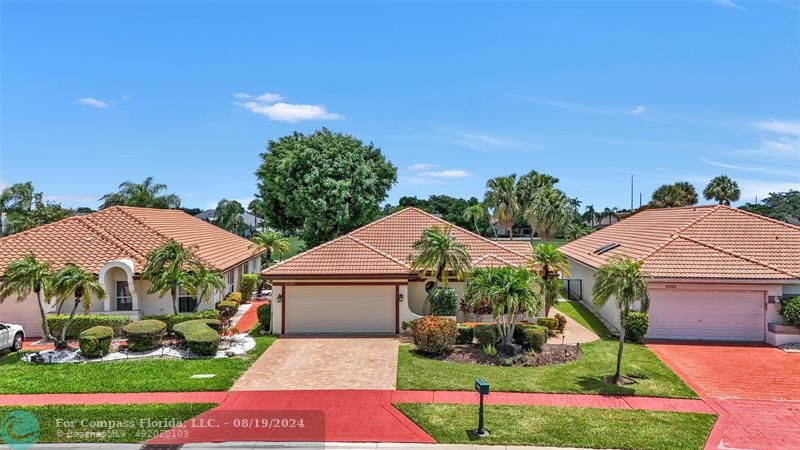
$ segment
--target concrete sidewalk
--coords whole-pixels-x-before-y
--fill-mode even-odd
[[[226,442],[222,443],[194,444],[184,444],[180,449],[215,450],[586,450],[575,448],[561,447],[557,448],[553,447],[517,446],[468,444],[418,444],[396,443],[361,443],[329,442],[325,443],[299,442]],[[156,450],[156,447],[149,447],[138,444],[38,444],[31,449],[76,450]]]

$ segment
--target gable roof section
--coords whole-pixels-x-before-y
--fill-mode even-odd
[[[643,268],[656,278],[756,279],[775,280],[800,279],[800,231],[798,227],[729,207],[720,205],[712,206],[655,209],[643,211],[617,223],[561,247],[563,254],[595,269],[614,256],[621,255],[646,261]],[[609,243],[619,243],[619,247],[598,255],[596,249]]]
[[[419,239],[424,230],[432,226],[451,226],[449,222],[415,208],[406,208],[353,231],[342,237],[316,247],[262,271],[263,276],[282,278],[293,277],[334,276],[353,277],[359,275],[372,276],[380,274],[410,276],[416,274],[411,268],[412,244]],[[457,240],[464,244],[474,263],[479,266],[479,261],[485,260],[487,264],[497,265],[500,260],[506,264],[519,265],[524,264],[527,259],[526,255],[507,248],[499,243],[487,239],[456,226],[452,226],[451,233]],[[373,263],[381,269],[372,268]],[[492,256],[493,262],[485,258]],[[353,257],[347,252],[354,251]]]
[[[210,267],[219,270],[226,270],[247,260],[257,253],[248,241],[178,210],[164,210],[145,208],[122,207],[118,206],[102,210],[88,215],[73,217],[1,238],[0,243],[0,274],[4,271],[8,263],[28,253],[34,253],[38,258],[51,261],[59,268],[68,262],[74,262],[86,270],[96,273],[108,262],[115,259],[126,258],[134,261],[137,271],[144,267],[147,254],[170,239],[174,239],[186,246],[194,248],[197,257]]]

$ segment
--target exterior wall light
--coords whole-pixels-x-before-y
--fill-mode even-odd
[[[400,293],[399,296],[399,302],[403,302],[404,300],[404,294]]]
[[[277,302],[280,303],[282,302],[283,298],[283,294],[281,293],[282,294],[278,294],[277,298]]]

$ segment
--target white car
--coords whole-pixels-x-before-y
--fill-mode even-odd
[[[22,348],[24,336],[24,331],[22,326],[14,324],[0,323],[0,351],[8,349],[12,351],[17,351]]]

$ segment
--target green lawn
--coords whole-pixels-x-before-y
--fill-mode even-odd
[[[40,435],[36,443],[137,443],[146,441],[154,437],[160,432],[171,429],[176,421],[185,421],[217,405],[214,404],[181,404],[138,404],[116,405],[57,405],[22,407],[0,407],[0,418],[15,410],[24,410],[34,415],[39,423]]]
[[[569,407],[492,405],[485,408],[486,428],[491,435],[476,442],[481,444],[603,448],[648,449],[702,449],[715,420],[715,416],[704,414],[646,411],[642,410],[575,408]],[[440,443],[476,443],[467,432],[476,427],[478,407],[471,405],[427,404],[399,404],[398,408]]]
[[[245,356],[219,359],[178,360],[173,359],[83,363],[73,364],[33,364],[20,361],[15,353],[0,357],[0,394],[67,393],[161,392],[178,391],[220,391],[229,389],[239,377],[275,340],[275,336],[262,336],[254,331],[253,336],[256,341],[256,348]],[[214,378],[196,379],[189,378],[196,374],[215,374]]]
[[[553,306],[559,311],[585,327],[591,330],[596,334],[603,339],[611,339],[609,331],[606,327],[588,308],[578,301],[560,301]]]

